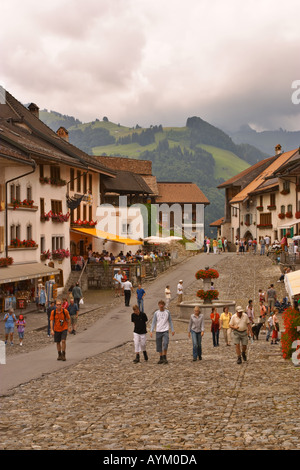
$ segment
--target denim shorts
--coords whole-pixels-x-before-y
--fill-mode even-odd
[[[5,327],[5,333],[8,334],[14,333],[14,327]]]
[[[163,351],[168,349],[169,339],[169,331],[164,331],[166,332],[156,332],[156,351],[160,353]]]

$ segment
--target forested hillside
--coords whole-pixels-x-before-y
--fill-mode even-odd
[[[102,155],[121,156],[148,160],[152,160],[152,171],[159,181],[184,181],[195,182],[201,189],[210,201],[210,205],[206,208],[205,217],[206,233],[210,233],[209,224],[224,215],[224,193],[216,188],[219,184],[265,157],[266,155],[251,145],[245,144],[235,144],[231,138],[226,133],[197,117],[188,118],[184,127],[162,127],[162,125],[153,125],[148,128],[143,128],[138,125],[132,128],[113,123],[106,117],[101,120],[97,119],[93,122],[84,124],[75,118],[44,110],[40,112],[40,118],[55,131],[62,125],[68,129],[70,142],[91,155]]]

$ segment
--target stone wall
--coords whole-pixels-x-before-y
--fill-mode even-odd
[[[97,289],[106,289],[114,287],[114,283],[113,278],[116,272],[120,269],[126,272],[127,277],[132,283],[135,286],[157,276],[158,274],[163,272],[171,266],[171,259],[165,259],[151,262],[150,262],[115,264],[89,263],[86,268],[87,280],[87,288],[90,289],[96,288]]]

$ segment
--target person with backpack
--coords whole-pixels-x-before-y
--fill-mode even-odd
[[[58,355],[57,360],[66,361],[66,342],[68,330],[70,326],[70,316],[68,310],[62,308],[62,304],[60,300],[57,300],[55,308],[51,312],[50,318],[51,330],[51,335],[54,336],[54,341],[57,345],[57,349]]]

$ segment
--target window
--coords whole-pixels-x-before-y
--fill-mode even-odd
[[[83,175],[83,193],[86,194],[87,192],[87,175],[85,172]]]
[[[15,225],[13,223],[10,227],[10,245],[12,241],[12,240],[16,238],[15,233],[16,233],[15,229]]]
[[[58,180],[56,179],[60,179],[60,167],[58,166],[50,166],[50,175],[51,179]]]
[[[51,200],[51,210],[54,214],[58,214],[58,213],[62,212],[62,201],[60,200]]]
[[[270,196],[270,206],[275,206],[275,193],[271,193]]]
[[[264,214],[260,214],[260,225],[271,225],[272,223],[272,214],[270,213],[266,213]]]
[[[89,221],[92,221],[92,206],[89,206]]]
[[[32,238],[32,225],[30,224],[28,224],[26,228],[26,236],[27,234],[26,238],[27,240],[31,240]]]
[[[87,207],[86,205],[83,205],[83,220],[86,220],[87,216],[87,209],[86,211]]]
[[[63,249],[64,247],[64,237],[62,236],[53,236],[52,239],[52,251],[58,250],[59,249]]]
[[[81,192],[81,173],[78,169],[77,172],[77,192]]]
[[[41,236],[40,239],[40,251],[42,254],[45,250],[46,252],[45,245],[45,236]]]
[[[14,198],[15,200],[15,186],[16,185],[12,184],[10,186],[10,201],[12,204],[13,200]]]
[[[44,165],[40,165],[39,168],[40,178],[44,178]]]
[[[283,184],[283,190],[286,192],[290,192],[290,181],[284,181]]]
[[[21,239],[21,227],[19,223],[16,227],[16,237],[17,239]]]
[[[70,190],[73,191],[74,191],[74,181],[75,173],[73,168],[71,168],[70,171]]]
[[[92,193],[92,174],[89,174],[89,189],[91,195]]]
[[[40,216],[43,216],[45,212],[45,205],[44,198],[40,198]]]
[[[80,220],[81,210],[81,206],[79,205],[76,210],[77,216],[77,220]]]
[[[281,207],[281,211],[280,211],[282,214],[285,213],[285,205],[282,205]]]
[[[122,223],[122,234],[131,234],[132,232],[131,224]]]
[[[26,196],[27,200],[32,200],[32,188],[31,186],[27,186]]]
[[[290,203],[287,207],[287,212],[292,212],[293,210],[293,208],[291,204]]]
[[[17,184],[16,187],[16,198],[17,200],[21,200],[21,188],[19,184]]]

